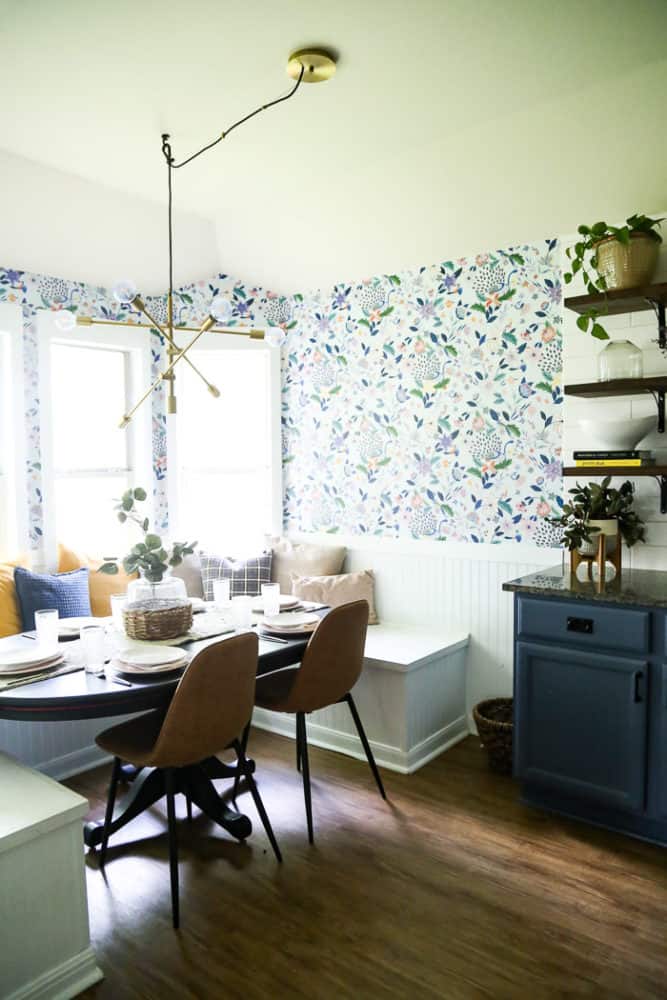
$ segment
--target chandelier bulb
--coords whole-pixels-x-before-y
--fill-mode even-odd
[[[113,286],[112,291],[114,297],[119,304],[130,304],[137,297],[138,291],[136,285],[130,280],[125,279],[118,282]]]
[[[76,327],[77,323],[74,313],[68,310],[59,310],[54,317],[54,323],[59,330],[63,332],[71,332]]]
[[[271,327],[265,334],[265,342],[269,344],[270,347],[278,348],[285,342],[286,338],[285,331],[280,327]]]

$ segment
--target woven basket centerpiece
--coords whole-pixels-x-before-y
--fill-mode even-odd
[[[150,599],[127,604],[123,610],[123,619],[125,631],[129,638],[140,640],[163,640],[177,637],[185,634],[191,629],[193,618],[192,603],[186,600],[168,599]]]

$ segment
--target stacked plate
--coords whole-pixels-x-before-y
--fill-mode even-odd
[[[60,665],[64,660],[64,655],[59,651],[47,653],[36,648],[27,650],[18,648],[0,653],[0,678],[13,677],[41,673],[53,667]]]
[[[114,665],[118,673],[146,676],[172,672],[185,666],[188,662],[188,658],[180,649],[167,646],[157,646],[151,649],[130,649],[120,652]]]
[[[320,621],[319,615],[310,613],[286,612],[271,616],[264,616],[260,625],[261,630],[267,633],[286,637],[310,635],[317,627]]]
[[[280,594],[280,610],[285,611],[298,606],[302,603],[299,598],[292,595],[284,595]],[[261,613],[265,610],[261,596],[254,600],[251,611]]]
[[[81,628],[92,625],[101,625],[101,619],[90,616],[79,616],[59,619],[58,624],[59,638],[75,638],[79,636]]]

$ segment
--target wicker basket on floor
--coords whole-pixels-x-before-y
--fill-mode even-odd
[[[190,631],[193,618],[191,602],[186,600],[164,599],[151,599],[127,604],[123,610],[123,619],[125,631],[129,638],[140,640],[163,640],[178,637]]]
[[[482,744],[487,753],[489,768],[496,772],[506,774],[512,774],[513,702],[513,698],[497,698],[485,700],[473,708],[473,715]]]

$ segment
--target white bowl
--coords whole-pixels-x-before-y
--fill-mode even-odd
[[[585,439],[585,444],[580,446],[582,449],[591,446],[598,450],[630,450],[635,449],[640,441],[656,428],[657,422],[655,415],[649,417],[620,420],[580,420],[579,423]]]

